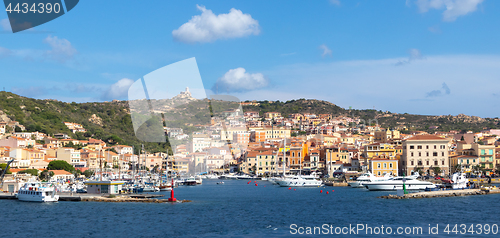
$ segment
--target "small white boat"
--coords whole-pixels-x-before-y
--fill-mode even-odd
[[[217,179],[221,178],[217,175],[213,174],[208,174],[210,175],[206,175],[205,178],[208,179]]]
[[[46,186],[39,182],[26,182],[24,186],[20,188],[16,196],[17,196],[18,200],[22,201],[37,202],[58,202],[59,197],[56,193],[54,186]]]
[[[247,179],[251,179],[255,178],[251,176],[246,174],[241,174],[243,175],[237,175],[236,178],[239,179],[244,179],[242,180]]]

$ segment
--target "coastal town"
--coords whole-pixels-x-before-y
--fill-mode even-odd
[[[359,118],[326,114],[294,113],[284,116],[278,112],[243,111],[240,106],[234,110],[224,111],[224,118],[212,117],[210,125],[197,125],[198,130],[186,135],[183,129],[164,127],[164,132],[172,143],[172,151],[152,153],[141,149],[137,154],[134,147],[123,144],[110,145],[99,139],[89,138],[85,140],[74,139],[63,133],[48,135],[37,131],[27,132],[24,126],[15,121],[0,122],[0,163],[10,163],[10,174],[6,175],[11,178],[29,175],[28,170],[41,173],[47,170],[51,161],[64,161],[74,167],[74,173],[62,170],[53,171],[48,173],[53,181],[75,179],[86,171],[88,175],[113,176],[119,180],[139,171],[171,176],[184,176],[210,174],[238,174],[259,177],[298,174],[316,174],[323,178],[346,177],[356,177],[368,171],[376,176],[393,175],[410,175],[418,171],[419,175],[444,177],[460,171],[472,176],[495,176],[500,170],[500,130],[486,128],[481,132],[463,131],[439,131],[432,134],[422,131],[415,131],[405,134],[406,128],[382,128],[375,120],[367,122]],[[82,125],[72,122],[63,122],[73,132],[87,132]],[[180,94],[185,98],[192,98],[188,89]],[[253,102],[242,102],[243,106]]]

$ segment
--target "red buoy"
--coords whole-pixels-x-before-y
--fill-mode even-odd
[[[327,191],[326,194],[329,194],[329,191]]]
[[[289,187],[289,190],[291,190],[291,187]]]
[[[256,186],[258,186],[257,182],[255,185]]]
[[[334,192],[334,190],[331,191]]]
[[[324,190],[320,190],[320,193],[324,192],[322,191]]]
[[[257,183],[257,181],[254,181],[254,183]]]
[[[174,196],[174,188],[173,190],[174,186],[174,182],[172,178],[171,189],[171,197],[169,198],[168,199],[169,202],[176,202],[176,198]]]
[[[250,184],[250,180],[249,182],[246,184]]]
[[[293,190],[296,191],[296,189]]]

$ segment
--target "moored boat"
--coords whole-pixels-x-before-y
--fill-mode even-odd
[[[58,202],[59,197],[56,193],[54,186],[46,186],[39,182],[26,182],[24,186],[20,188],[16,196],[17,196],[18,200],[22,201],[37,202]]]
[[[421,181],[416,179],[417,176],[413,176],[404,177],[400,176],[384,181],[376,181],[364,183],[364,186],[371,191],[389,191],[402,190],[404,184],[406,190],[419,190],[432,189],[437,187],[436,185],[430,182],[426,181]]]
[[[298,175],[288,178],[286,178],[276,181],[275,182],[282,187],[317,187],[323,185],[322,181],[317,179],[313,176],[307,176]]]

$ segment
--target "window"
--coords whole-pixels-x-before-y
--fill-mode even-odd
[[[381,168],[381,166],[379,162],[377,165],[377,168]]]
[[[481,151],[481,155],[484,155],[485,154],[485,150],[483,148]]]
[[[422,161],[418,161],[418,165],[421,166],[422,165]]]
[[[426,156],[428,157],[429,156],[429,152],[426,152]]]
[[[422,147],[423,146],[419,145],[418,144],[417,149],[422,149]]]
[[[387,168],[387,164],[385,162],[383,167],[386,168]]]
[[[446,153],[442,152],[442,156],[445,156],[445,154]]]
[[[414,149],[414,146],[412,145],[411,144],[410,149]]]
[[[436,157],[438,156],[438,153],[437,152],[433,152],[433,156]]]
[[[438,165],[438,161],[434,161],[434,165]]]
[[[382,175],[381,174],[380,170],[378,173],[378,176]]]
[[[491,148],[489,151],[489,155],[493,155],[493,150]]]
[[[434,145],[434,149],[437,149],[437,145]]]
[[[393,164],[391,162],[389,165],[389,168],[393,168]]]
[[[445,165],[445,161],[443,159],[442,161],[442,165]]]
[[[414,156],[414,154],[415,153],[411,152],[411,156]]]
[[[419,158],[421,156],[421,152],[419,152]]]
[[[414,161],[412,159],[411,164],[412,167],[414,165]]]
[[[429,165],[429,161],[426,161],[426,165]]]

